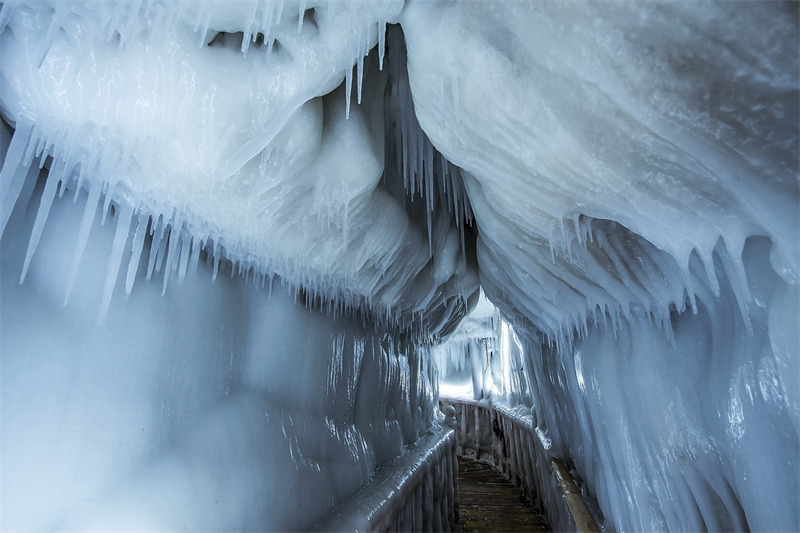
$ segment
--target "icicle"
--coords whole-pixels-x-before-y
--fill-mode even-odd
[[[5,1],[0,7],[0,34],[4,31],[14,11],[18,4],[18,1]]]
[[[10,208],[6,211],[5,206],[3,206],[3,212],[0,216],[0,235],[2,235],[12,212],[16,202],[21,202],[21,205],[26,205],[35,187],[40,170],[37,165],[30,165],[25,173],[21,172],[15,178],[7,197],[3,197],[10,204]]]
[[[74,255],[71,269],[68,280],[64,303],[65,307],[67,305],[84,251],[88,241],[90,230],[99,206],[101,193],[103,186],[102,182],[97,182],[91,184],[79,231],[77,244]]]
[[[34,128],[32,124],[24,124],[19,120],[17,129],[12,136],[0,174],[0,236],[3,232],[25,181],[28,172],[21,172],[24,168],[29,167],[31,161],[26,156],[28,146],[34,137]]]
[[[405,122],[401,120],[402,125],[400,138],[402,151],[402,168],[404,189],[409,190],[409,180],[408,149],[408,134]]]
[[[241,49],[242,54],[246,57],[252,38],[255,32],[253,32],[253,25],[255,21],[258,4],[257,2],[253,2],[245,23],[242,40]]]
[[[61,22],[64,15],[63,10],[60,10],[58,4],[56,4],[47,30],[41,42],[38,59],[36,63],[37,67],[40,68],[56,37],[61,28]]]
[[[358,82],[357,87],[357,102],[360,106],[362,99],[362,92],[364,72],[364,55],[359,54],[357,61]]]
[[[116,28],[121,26],[122,13],[125,7],[122,3],[117,3],[113,9],[105,24],[105,34],[101,37],[106,43],[110,43],[112,41]]]
[[[53,150],[53,146],[47,142],[47,139],[40,135],[37,137],[39,137],[33,156],[39,159],[38,167],[40,170],[43,169],[47,159],[47,157],[52,155]]]
[[[350,105],[351,96],[352,88],[353,67],[352,66],[346,70],[346,75],[345,79],[346,85],[346,119],[349,119]]]
[[[580,226],[580,221],[579,217],[580,217],[579,213],[575,213],[572,220],[577,241],[580,247],[586,249],[586,244],[583,238],[583,233]]]
[[[162,224],[160,227],[160,237],[158,241],[158,247],[155,254],[155,272],[158,273],[162,272],[162,268],[168,245],[170,241],[171,229],[168,230],[169,220],[162,217]]]
[[[133,209],[128,205],[121,205],[118,210],[118,219],[107,270],[102,301],[98,318],[98,324],[102,323],[106,316],[110,303],[115,283],[118,276],[123,255],[125,251],[125,245],[128,239],[131,221],[133,216]]]
[[[263,32],[264,36],[264,44],[268,43],[271,30],[274,10],[274,4],[271,3],[267,6],[262,8],[261,28]]]
[[[203,4],[206,8],[205,9],[198,18],[198,23],[194,30],[199,31],[200,38],[198,47],[203,48],[207,44],[206,41],[208,34],[213,13],[213,4],[209,5]]]
[[[429,252],[429,258],[433,258],[433,243],[432,245],[433,238],[432,219],[432,215],[433,209],[426,209],[427,234],[428,238]]]
[[[181,283],[184,281],[188,266],[189,263],[190,249],[194,242],[194,238],[183,238],[181,244],[178,268],[178,282]]]
[[[213,260],[212,281],[216,280],[218,275],[220,259],[220,251],[218,242],[215,242],[212,252]]]
[[[204,238],[195,238],[192,247],[191,254],[189,262],[189,272],[196,272],[199,264],[200,253],[204,246]]]
[[[746,330],[749,335],[753,335],[753,330],[749,314],[749,303],[752,298],[746,275],[742,258],[742,247],[726,239],[725,244],[726,253],[721,254],[723,258],[722,264],[737,302]]]
[[[138,270],[138,266],[140,261],[147,230],[149,215],[140,214],[132,245],[130,258],[126,277],[125,292],[126,296],[129,296],[135,281],[136,274]]]
[[[304,20],[304,16],[306,8],[305,1],[301,0],[298,4],[298,21],[297,32],[299,35],[302,31]]]
[[[179,215],[175,214],[172,219],[168,245],[166,255],[166,261],[164,268],[162,291],[163,296],[166,292],[169,280],[177,265],[177,258],[176,256],[179,244],[182,239],[182,224]]]
[[[714,263],[713,256],[713,249],[709,250],[711,251],[703,252],[698,251],[705,270],[706,275],[709,282],[709,285],[715,297],[720,297],[720,288]]]
[[[58,197],[59,199],[63,198],[64,195],[67,189],[67,180],[63,180],[59,182]]]
[[[434,204],[434,150],[433,146],[425,136],[424,169],[423,167],[426,183],[427,205],[428,211],[434,211]]]
[[[697,314],[697,310],[696,297],[689,267],[689,258],[687,257],[686,261],[682,263],[680,268],[683,279],[686,289],[687,295],[689,299],[691,308],[693,314]]]
[[[51,172],[47,179],[44,190],[41,197],[39,207],[29,241],[20,279],[20,283],[24,282],[28,269],[42,233],[58,188],[59,181],[59,175],[55,173]]]
[[[670,344],[672,348],[676,348],[674,332],[672,326],[672,322],[670,318],[670,314],[667,308],[663,322],[664,326],[665,334],[666,332],[667,339]]]
[[[164,221],[163,216],[161,215],[151,223],[151,233],[152,237],[149,254],[147,271],[145,279],[150,280],[155,269],[156,260],[163,243]]]
[[[383,64],[385,52],[386,34],[386,20],[382,20],[378,22],[378,43],[379,65],[379,70],[383,71]]]
[[[104,226],[105,222],[110,211],[111,201],[113,194],[115,183],[107,183],[107,191],[103,205],[101,220],[100,226]]]

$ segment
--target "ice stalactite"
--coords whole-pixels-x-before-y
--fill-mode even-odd
[[[234,269],[262,281],[275,275],[310,294],[310,301],[333,301],[338,309],[365,310],[404,330],[430,314],[434,332],[461,308],[477,287],[472,254],[465,253],[464,222],[470,217],[458,170],[440,156],[421,131],[411,109],[401,32],[395,30],[387,44],[386,21],[395,18],[399,7],[391,2],[362,12],[349,5],[269,2],[237,5],[232,11],[210,4],[123,4],[96,11],[79,5],[11,4],[4,5],[4,65],[16,88],[5,87],[5,117],[16,127],[3,177],[9,192],[4,217],[22,188],[24,171],[35,158],[50,171],[28,253],[30,261],[56,191],[88,189],[91,202],[103,201],[104,214],[113,202],[129,205],[134,216],[150,219],[151,252],[148,273],[165,268],[164,291],[172,277],[182,278],[189,261],[203,250],[235,264]],[[88,206],[70,274],[74,279],[96,210]],[[33,71],[39,42],[22,36],[48,34],[51,27],[60,28],[47,43],[40,69]],[[394,188],[395,167],[404,174],[405,188]],[[207,36],[199,48],[191,42],[197,32]],[[358,76],[355,94],[351,89],[354,65]],[[452,207],[438,215],[439,203]],[[421,209],[410,204],[418,196]],[[120,41],[105,36],[122,34]],[[392,86],[384,99],[384,85]]]

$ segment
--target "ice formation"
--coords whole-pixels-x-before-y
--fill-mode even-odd
[[[420,124],[444,156],[464,169],[465,183],[478,230],[478,258],[482,286],[524,340],[529,399],[537,425],[552,441],[554,454],[569,457],[598,500],[610,527],[627,530],[698,529],[793,530],[800,522],[797,502],[789,496],[798,487],[800,410],[798,352],[798,101],[797,4],[728,3],[716,4],[535,3],[523,9],[516,3],[439,4],[435,15],[428,4],[407,5],[401,19],[408,44],[410,81]]]
[[[798,148],[798,7],[797,3],[435,2],[417,1],[65,2],[10,0],[0,8],[0,180],[2,375],[2,528],[305,529],[367,482],[373,471],[436,424],[437,371],[428,347],[451,334],[478,298],[478,284],[497,308],[458,331],[451,380],[526,411],[552,454],[569,463],[604,514],[606,528],[622,530],[713,529],[791,530],[800,527],[796,490],[800,479],[800,424]]]

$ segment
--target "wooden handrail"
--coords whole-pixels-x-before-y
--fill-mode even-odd
[[[562,461],[556,458],[551,458],[550,462],[552,470],[561,489],[567,506],[571,514],[576,527],[577,531],[581,533],[600,533],[600,529],[591,513],[583,500],[581,493],[575,484],[573,479]]]

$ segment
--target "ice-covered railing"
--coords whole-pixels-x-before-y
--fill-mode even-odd
[[[314,530],[323,532],[338,531],[457,531],[457,489],[458,467],[456,457],[456,432],[446,424],[434,427],[414,444],[405,448],[403,454],[378,468],[370,481],[352,497],[339,505],[327,516],[316,525]],[[454,425],[454,421],[448,421],[448,425]]]
[[[527,498],[546,516],[553,531],[575,531],[587,533],[600,531],[597,522],[603,522],[595,503],[591,508],[586,505],[571,476],[561,460],[550,456],[546,440],[542,441],[532,423],[530,415],[521,416],[519,412],[504,406],[492,404],[485,400],[480,402],[442,398],[441,403],[446,406],[452,405],[456,411],[459,454],[492,464],[525,493]]]

